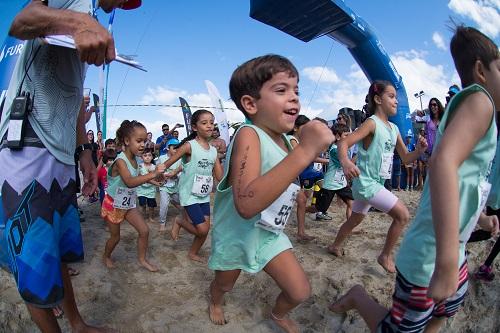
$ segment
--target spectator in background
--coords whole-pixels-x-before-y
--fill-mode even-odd
[[[94,140],[94,133],[92,130],[88,130],[87,132],[87,136],[88,142],[91,146],[92,148],[92,160],[97,168],[98,165],[98,158],[97,153],[98,155],[99,146]]]
[[[174,132],[176,128],[180,128],[185,126],[178,123],[173,127],[171,131],[168,124],[163,124],[162,127],[162,132],[163,134],[159,137],[158,137],[156,141],[155,148],[159,153],[160,156],[166,154],[168,149],[167,144],[168,141],[175,137],[171,134]]]
[[[115,140],[110,138],[105,141],[105,149],[103,150],[107,151],[105,150],[110,150],[110,149],[116,152],[116,147]]]
[[[444,109],[441,103],[437,98],[433,97],[429,102],[428,108],[430,112],[429,113],[429,119],[426,123],[425,129],[425,133],[428,145],[427,153],[430,158],[430,154],[431,155],[435,140],[437,129],[439,125],[440,121],[444,114]]]
[[[144,149],[150,149],[153,153],[155,149],[155,144],[152,140],[152,132],[147,132],[147,140],[146,138]]]
[[[459,89],[458,85],[455,84],[449,87],[448,95],[446,97],[446,103],[445,108],[446,106],[454,95],[455,95],[460,91],[460,87]]]

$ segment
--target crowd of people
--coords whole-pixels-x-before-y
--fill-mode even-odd
[[[179,142],[177,127],[162,126],[162,135],[155,141],[142,122],[123,120],[114,139],[103,140],[101,132],[85,131],[87,98],[82,100],[85,63],[98,65],[115,59],[113,37],[86,12],[81,1],[73,1],[68,9],[36,0],[25,7],[15,19],[9,33],[27,41],[9,88],[0,128],[2,143],[0,148],[1,224],[6,227],[0,245],[33,320],[42,332],[61,331],[52,308],[60,304],[74,332],[104,332],[113,330],[88,326],[77,309],[67,263],[84,259],[76,190],[101,204],[100,214],[109,232],[101,259],[108,269],[116,269],[112,254],[120,240],[120,226],[126,220],[137,232],[138,263],[149,272],[158,272],[158,265],[148,258],[149,232],[148,220],[156,224],[156,197],[160,198],[158,230],[163,233],[170,224],[170,236],[176,241],[182,228],[194,237],[187,255],[192,261],[207,262],[199,253],[210,233],[212,246],[207,266],[215,273],[209,287],[208,316],[214,324],[225,325],[224,296],[232,290],[241,272],[266,272],[281,290],[268,316],[285,332],[300,332],[299,326],[288,314],[311,296],[311,285],[284,230],[296,203],[297,240],[308,241],[314,237],[306,233],[305,213],[313,213],[318,220],[331,220],[328,211],[335,194],[345,203],[345,219],[327,252],[342,258],[346,240],[373,207],[393,218],[377,262],[390,274],[396,274],[392,310],[388,310],[373,300],[360,284],[353,287],[328,307],[336,314],[356,309],[372,332],[438,332],[445,318],[454,316],[464,299],[468,284],[466,242],[488,239],[498,234],[500,203],[499,188],[498,115],[495,106],[500,104],[500,53],[494,42],[474,28],[457,26],[450,48],[463,89],[454,91],[445,110],[437,98],[430,99],[428,119],[416,129],[416,137],[402,137],[397,126],[388,119],[397,113],[398,101],[394,85],[378,79],[369,86],[365,121],[354,121],[342,112],[331,128],[325,120],[300,116],[299,73],[290,60],[278,55],[259,56],[241,64],[233,73],[228,84],[231,98],[248,121],[237,129],[228,146],[219,136],[212,112],[200,108],[190,118],[190,134]],[[33,109],[27,116],[24,146],[12,148],[9,121],[10,110],[19,91],[33,92],[38,85],[54,87],[34,93]],[[40,45],[32,38],[48,33],[68,33],[75,38],[77,50]],[[391,189],[423,190],[415,218],[411,223],[408,208]],[[497,241],[489,257],[474,275],[481,280],[493,280],[492,263],[500,249]],[[142,1],[101,0],[98,5],[107,12],[116,8],[135,9]],[[69,85],[74,88],[74,96],[63,105],[57,102]],[[166,217],[171,203],[178,212],[170,222]],[[75,160],[82,175],[82,185],[76,183]],[[61,116],[75,126],[60,126]],[[404,233],[397,257],[393,252]],[[44,75],[49,65],[54,77]],[[401,169],[407,177],[401,186]],[[477,223],[483,230],[474,231]]]

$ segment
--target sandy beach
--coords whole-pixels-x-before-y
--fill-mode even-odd
[[[82,223],[85,248],[85,262],[71,265],[81,272],[72,279],[78,305],[83,316],[91,324],[112,326],[122,332],[281,332],[269,318],[269,312],[279,291],[272,280],[263,272],[255,275],[242,273],[232,292],[227,295],[225,310],[229,323],[224,326],[213,325],[208,318],[207,307],[207,290],[214,273],[205,265],[190,261],[186,255],[193,236],[183,232],[177,242],[171,240],[168,233],[159,234],[157,223],[150,223],[150,237],[149,258],[161,267],[158,273],[150,273],[137,265],[136,232],[127,222],[122,225],[121,241],[113,255],[117,268],[109,270],[102,263],[101,258],[107,233],[103,222],[99,216],[99,203],[90,204],[81,199],[81,205],[86,221]],[[333,221],[314,221],[311,214],[306,217],[307,232],[318,238],[306,243],[297,242],[295,212],[291,217],[286,232],[294,245],[294,251],[309,277],[312,287],[312,297],[290,314],[299,324],[302,332],[369,332],[360,316],[352,311],[343,316],[328,311],[328,305],[355,284],[362,284],[378,302],[388,307],[391,303],[395,276],[387,273],[377,264],[376,260],[391,220],[383,213],[370,213],[354,235],[347,241],[344,258],[337,258],[327,253],[325,248],[333,239],[340,225],[345,219],[345,208],[334,200],[330,208]],[[490,283],[476,281],[471,275],[486,257],[494,242],[489,241],[469,245],[469,293],[464,306],[455,318],[449,320],[442,332],[500,332],[500,259],[495,260],[494,269],[498,276]],[[0,269],[0,332],[36,332],[37,330],[17,292],[12,275]],[[421,192],[402,192],[395,192],[405,203],[413,217]],[[208,257],[210,250],[210,239],[203,248],[203,256]],[[169,210],[169,224],[177,212],[172,206]],[[64,332],[70,331],[66,320],[60,319]]]

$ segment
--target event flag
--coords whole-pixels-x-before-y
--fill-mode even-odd
[[[229,126],[225,112],[223,106],[222,100],[218,91],[214,84],[208,80],[204,80],[213,106],[215,110],[215,115],[216,121],[218,125],[220,136],[226,143],[227,146],[230,142],[229,131]]]
[[[186,134],[189,136],[191,134],[192,130],[190,123],[191,119],[191,111],[190,107],[185,99],[181,97],[179,97],[179,100],[181,105],[184,121],[185,122]]]

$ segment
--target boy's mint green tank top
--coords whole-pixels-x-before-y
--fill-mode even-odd
[[[347,186],[340,178],[341,172],[343,175],[343,170],[340,162],[338,158],[337,145],[331,144],[329,151],[329,162],[327,170],[324,176],[323,184],[323,188],[330,190],[338,190],[343,188]]]
[[[160,192],[166,192],[170,194],[178,193],[179,191],[179,177],[180,173],[174,178],[169,179],[171,180],[166,180],[163,185],[159,188]],[[169,173],[174,171],[181,165],[181,161],[180,159],[175,162],[170,167],[165,170],[165,173]],[[167,155],[169,154],[164,154],[159,157],[159,163],[163,163],[169,159],[171,157]]]
[[[488,178],[495,152],[497,140],[497,131],[494,115],[488,131],[473,149],[469,156],[458,169],[459,201],[459,229],[460,235],[459,258],[458,267],[465,261],[465,245],[470,234],[477,221],[476,215],[480,212],[481,196],[480,184]],[[432,218],[432,204],[428,179],[426,179],[419,206],[414,219],[408,229],[401,244],[396,261],[396,265],[399,271],[407,280],[416,285],[423,287],[428,287],[435,267],[436,249],[436,242]],[[485,93],[492,100],[487,91],[479,85],[475,84],[464,89],[453,98],[447,108],[437,131],[435,147],[438,146],[448,123],[448,117],[453,113],[466,97],[474,93]]]
[[[487,206],[491,207],[491,208],[496,210],[500,209],[500,145],[497,139],[497,148],[491,171],[489,180],[492,187],[490,194],[487,201]]]
[[[227,163],[224,176],[217,188],[214,206],[214,218],[211,239],[211,253],[208,265],[210,269],[223,271],[239,269],[252,273],[256,273],[262,270],[270,260],[283,251],[293,247],[285,233],[276,234],[260,228],[254,225],[260,218],[260,213],[250,219],[244,219],[236,211],[233,198],[232,187],[228,182],[228,173],[230,169],[230,162],[234,139],[228,150]],[[289,154],[282,149],[261,129],[253,125],[244,124],[239,130],[244,127],[250,127],[255,130],[260,140],[261,174],[265,174]],[[287,138],[284,134],[283,138],[290,150],[292,149]]]
[[[137,187],[137,196],[142,196],[148,198],[155,198],[156,196],[156,186],[148,182]],[[154,171],[155,169],[155,165],[153,164],[150,165],[150,170],[148,170],[146,166],[144,164],[140,164],[139,167],[139,174],[142,175],[147,175],[150,171]]]
[[[207,149],[203,148],[195,139],[189,141],[191,148],[191,157],[190,161],[186,163],[182,160],[183,171],[179,179],[179,194],[181,206],[188,206],[193,204],[210,202],[210,193],[203,197],[192,195],[193,184],[196,175],[205,176],[212,176],[215,163],[217,156],[217,151],[215,147],[211,146]]]
[[[116,158],[112,166],[108,168],[107,180],[108,182],[107,194],[114,199],[116,194],[117,188],[120,187],[127,187],[120,176],[119,174],[115,177],[111,176],[114,163],[119,159],[124,160],[130,173],[132,177],[138,176],[138,169],[134,168],[126,156],[122,151]]]
[[[372,119],[375,123],[375,132],[370,146],[365,151],[362,141],[358,143],[357,166],[360,171],[360,176],[354,179],[352,185],[352,191],[354,199],[359,200],[368,201],[378,192],[382,189],[385,179],[380,176],[380,171],[384,154],[393,154],[396,143],[399,130],[395,124],[390,122],[386,124],[375,115],[373,115],[367,119]],[[392,156],[390,160],[392,161]]]

